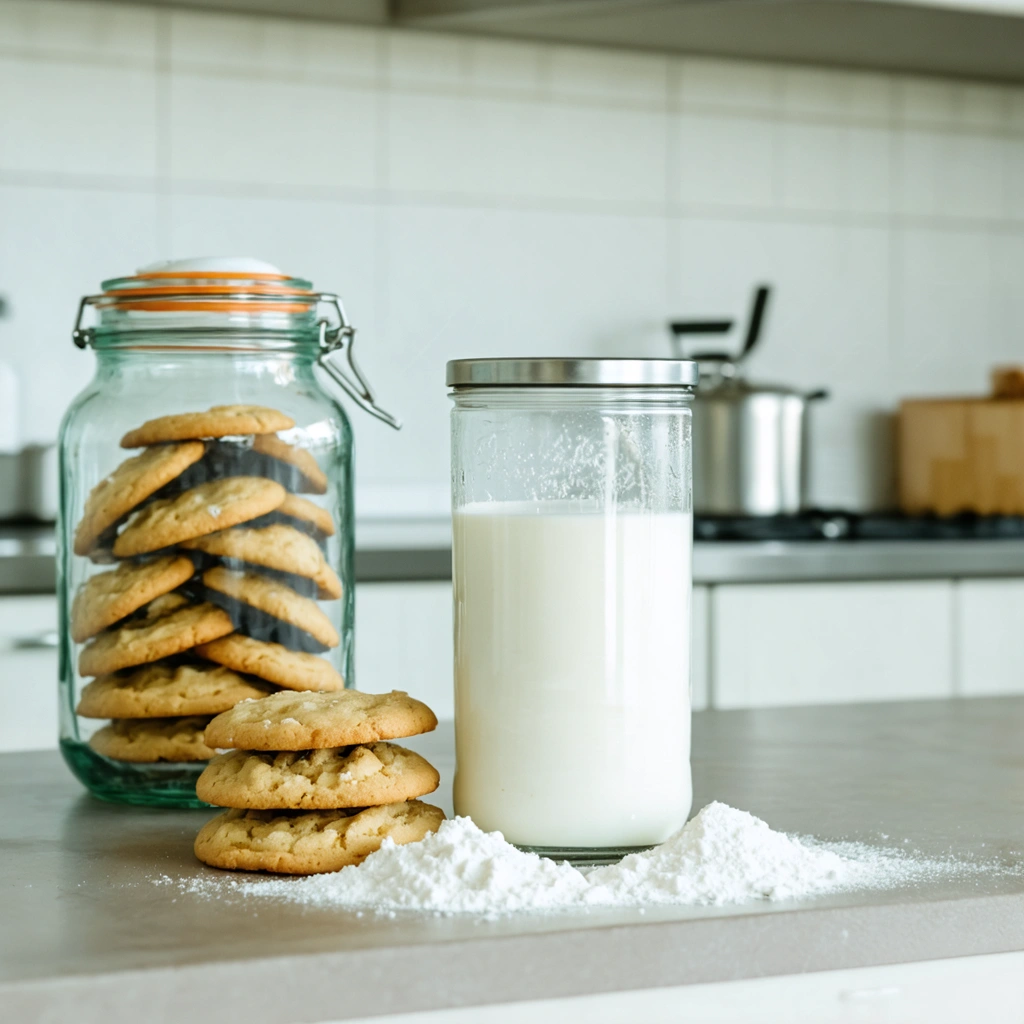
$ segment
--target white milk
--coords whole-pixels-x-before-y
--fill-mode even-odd
[[[510,842],[534,846],[599,847],[637,846],[662,842],[684,824],[691,805],[689,657],[692,522],[690,515],[629,513],[615,517],[558,511],[558,507],[492,503],[470,506],[454,515],[455,677],[457,767],[454,794],[456,814],[469,815],[483,830],[501,830]]]

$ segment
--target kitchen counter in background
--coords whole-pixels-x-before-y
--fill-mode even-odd
[[[215,899],[187,889],[188,880],[226,877],[195,862],[191,849],[194,835],[210,812],[154,810],[105,805],[87,797],[53,752],[0,756],[0,1008],[8,1020],[75,1020],[80,1024],[188,1020],[196,1024],[338,1020],[432,1009],[643,990],[1024,951],[1024,874],[1017,870],[934,879],[891,891],[851,893],[801,902],[515,916],[497,920],[401,915],[394,919],[269,901]],[[1024,698],[700,713],[693,722],[695,808],[716,798],[759,815],[775,828],[832,839],[849,838],[907,850],[1019,867],[1024,857]],[[970,991],[971,1009],[956,1019],[995,1018],[993,960],[1010,966],[1019,1004],[1020,957],[986,957],[986,986],[957,986],[972,961],[959,959],[938,966],[924,996],[899,973],[890,985],[863,991],[854,971],[827,993],[830,1012],[804,998],[766,1012],[763,1019],[837,1019],[835,1006],[857,998],[873,1000],[860,1009],[890,1019],[939,1019],[911,1000],[928,997],[946,1010]],[[450,723],[436,733],[409,741],[437,764],[443,776],[436,800],[450,810],[452,736]],[[682,1014],[688,989],[675,988],[672,1005]],[[624,1011],[616,1020],[641,1018]]]
[[[694,548],[693,577],[696,584],[760,583],[853,580],[945,579],[1024,576],[1024,540],[840,541],[696,541]],[[378,519],[357,522],[356,578],[359,582],[431,581],[451,579],[450,523],[444,518]],[[55,540],[52,525],[0,527],[0,593],[53,593],[55,586]]]

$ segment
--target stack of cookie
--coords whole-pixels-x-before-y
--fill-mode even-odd
[[[213,719],[204,736],[209,747],[238,747],[213,759],[197,781],[197,796],[210,803],[231,808],[204,825],[194,844],[197,858],[213,867],[295,874],[330,872],[361,861],[388,837],[399,844],[417,841],[438,828],[445,814],[438,808],[415,799],[437,789],[439,773],[420,755],[388,741],[433,730],[438,720],[427,706],[401,692],[375,695],[349,690],[338,693],[297,694],[281,692],[239,705]]]
[[[137,762],[208,760],[215,752],[202,741],[209,719],[242,701],[263,697],[282,687],[293,690],[340,690],[343,678],[322,654],[340,643],[338,632],[316,600],[339,600],[343,586],[325,556],[327,540],[336,531],[329,511],[296,493],[326,494],[328,480],[310,452],[287,442],[276,433],[294,428],[294,419],[276,410],[257,406],[236,405],[161,417],[126,433],[120,446],[144,450],[124,462],[90,492],[74,537],[74,553],[98,564],[117,564],[88,578],[77,591],[70,613],[70,638],[83,646],[77,659],[80,675],[97,677],[82,690],[79,715],[113,720],[89,739],[94,751],[112,759]]]

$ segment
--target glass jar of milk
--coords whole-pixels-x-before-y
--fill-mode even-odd
[[[600,863],[663,841],[685,824],[692,798],[690,769],[691,401],[697,378],[696,363],[678,360],[588,359],[480,359],[449,362],[446,375],[452,398],[452,478],[456,748],[455,810],[522,847],[581,863]]]

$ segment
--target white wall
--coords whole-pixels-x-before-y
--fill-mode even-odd
[[[15,364],[24,381],[23,440],[51,440],[65,405],[89,375],[91,358],[72,349],[69,334],[77,299],[108,277],[157,258],[216,253],[258,254],[343,295],[360,330],[361,359],[385,402],[409,424],[399,436],[357,412],[359,496],[363,511],[444,511],[447,505],[447,412],[442,363],[454,356],[524,353],[667,354],[666,318],[739,313],[760,279],[779,286],[758,374],[835,392],[820,412],[813,495],[822,503],[878,504],[890,494],[886,415],[899,394],[981,389],[991,363],[1024,357],[1024,89],[799,67],[645,55],[99,4],[0,0],[0,288],[13,314],[0,324],[0,358]]]

